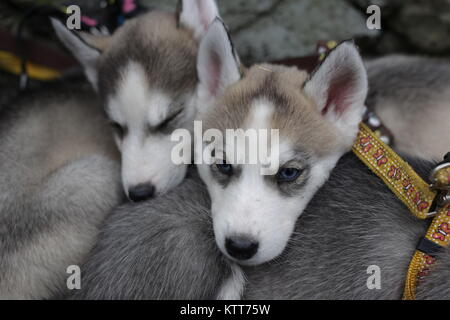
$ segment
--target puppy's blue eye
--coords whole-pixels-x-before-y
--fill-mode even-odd
[[[223,163],[217,163],[216,166],[219,171],[223,174],[228,175],[232,175],[233,171],[233,168],[231,164]]]
[[[302,172],[303,171],[296,168],[283,168],[279,170],[277,174],[277,180],[280,182],[290,182],[295,181],[301,174]]]

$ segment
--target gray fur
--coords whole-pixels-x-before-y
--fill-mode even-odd
[[[426,223],[413,217],[381,181],[377,178],[351,153],[341,159],[328,181],[318,192],[300,218],[288,247],[282,255],[273,261],[260,266],[244,268],[247,278],[244,297],[250,299],[397,299],[401,298],[407,268],[417,242],[426,230]],[[222,260],[214,243],[209,209],[210,204],[204,187],[195,176],[186,178],[184,183],[165,196],[146,203],[124,206],[111,216],[102,232],[99,243],[83,268],[82,290],[75,294],[75,299],[88,298],[98,299],[129,298],[165,299],[170,298],[211,298],[219,288],[219,282],[230,273],[229,268]],[[427,294],[419,293],[419,298],[437,297],[450,298],[448,270],[450,256],[446,253],[429,281],[433,289]],[[365,284],[369,276],[366,272],[369,265],[378,265],[381,269],[381,290],[369,290]],[[414,166],[418,172],[424,174],[431,168],[429,163],[418,163]]]
[[[92,90],[84,87],[82,83],[76,82],[73,86],[66,83],[50,85],[36,92],[23,94],[22,98],[5,107],[0,114],[0,209],[0,299],[39,299],[59,296],[63,291],[67,276],[66,269],[69,265],[81,263],[95,240],[99,227],[107,213],[121,201],[119,169],[117,155],[106,120]]]
[[[190,176],[179,186],[154,200],[136,204],[127,204],[118,208],[108,217],[99,239],[87,262],[82,268],[82,276],[81,290],[74,292],[73,299],[211,299],[215,297],[220,285],[230,273],[228,265],[216,247],[208,209],[210,205],[206,189],[195,172],[195,177]]]
[[[367,101],[367,106],[375,111],[386,126],[391,130],[395,137],[394,146],[397,150],[405,154],[426,159],[441,160],[442,156],[450,150],[450,143],[448,139],[441,138],[450,136],[450,80],[450,60],[405,56],[387,56],[366,62],[369,84],[369,91]]]

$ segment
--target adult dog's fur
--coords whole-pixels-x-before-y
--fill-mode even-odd
[[[394,135],[394,148],[398,151],[408,155],[425,159],[442,160],[443,155],[450,151],[450,142],[448,138],[450,134],[450,60],[394,55],[368,61],[366,65],[369,82],[369,91],[367,101],[368,108],[374,110],[386,126]]]
[[[196,173],[193,169],[183,183],[168,193],[153,200],[136,204],[128,203],[114,210],[107,220],[100,237],[86,264],[82,268],[81,290],[74,290],[74,299],[215,299],[216,291],[230,274],[229,266],[215,245],[209,210],[209,199],[206,189]]]

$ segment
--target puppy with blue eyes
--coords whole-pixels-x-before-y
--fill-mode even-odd
[[[358,51],[352,43],[346,42],[338,46],[312,76],[298,69],[266,64],[254,66],[247,70],[243,70],[234,52],[230,39],[222,22],[216,19],[201,42],[198,57],[199,87],[205,110],[202,114],[203,120],[203,132],[213,129],[221,131],[225,138],[228,129],[254,130],[277,130],[279,136],[275,143],[270,143],[269,148],[266,159],[252,164],[233,160],[246,158],[249,151],[244,148],[237,148],[232,160],[225,151],[232,141],[224,138],[224,147],[213,143],[204,146],[214,151],[212,164],[203,163],[198,165],[200,175],[207,187],[212,201],[211,207],[215,238],[219,248],[227,257],[242,264],[255,265],[271,260],[280,254],[286,246],[298,218],[312,197],[325,181],[341,156],[350,149],[356,136],[364,109],[364,102],[367,92],[367,79],[365,69]],[[260,174],[265,163],[279,163],[279,168],[272,174]]]

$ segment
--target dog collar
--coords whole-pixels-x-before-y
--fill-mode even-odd
[[[450,152],[445,158],[431,173],[431,185],[427,183],[414,171],[410,165],[397,154],[387,145],[365,124],[361,123],[357,139],[353,147],[353,151],[363,163],[371,169],[408,208],[413,215],[420,219],[426,219],[434,217],[426,234],[421,240],[418,245],[409,266],[404,290],[403,299],[408,300],[415,299],[416,286],[430,271],[431,266],[436,262],[436,254],[444,247],[448,246],[450,242]]]

